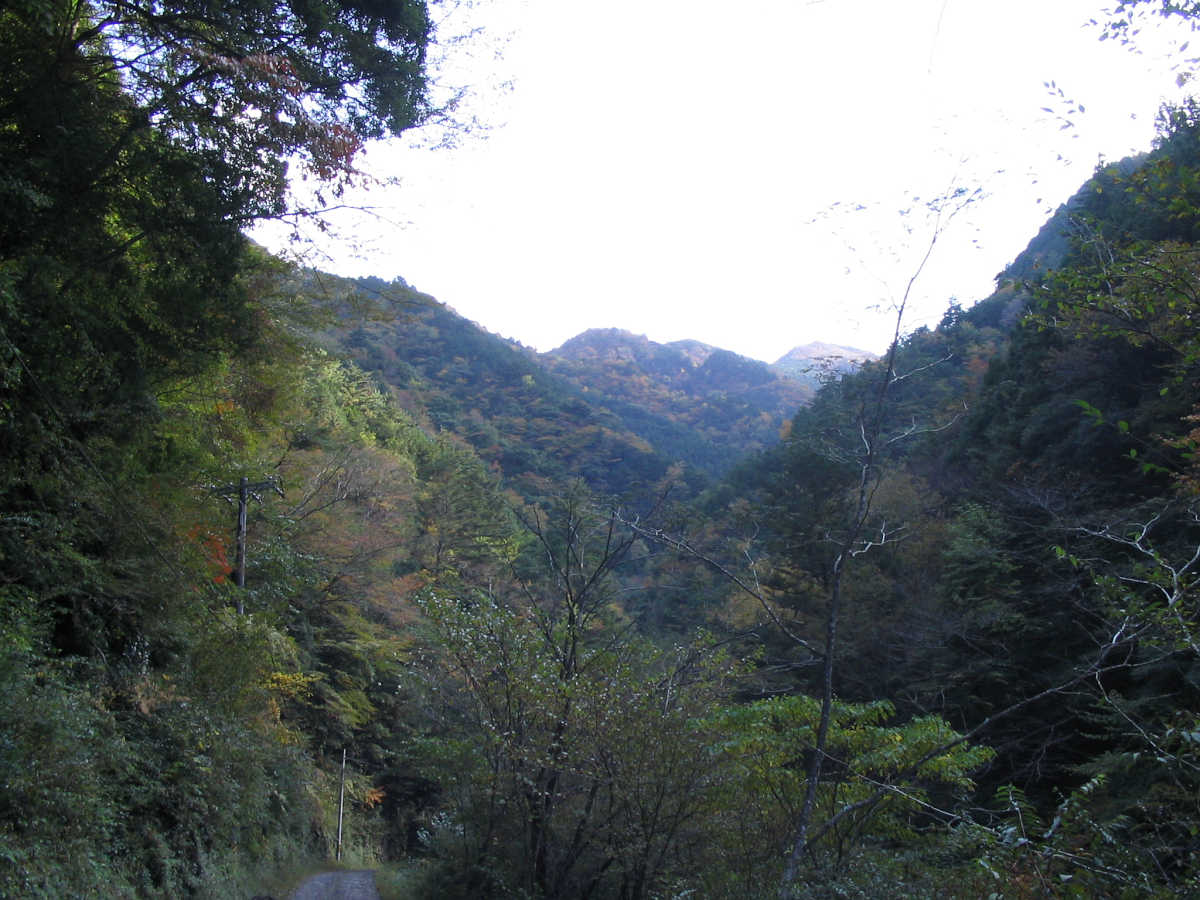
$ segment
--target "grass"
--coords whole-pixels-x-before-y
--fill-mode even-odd
[[[414,861],[402,861],[390,863],[376,870],[376,885],[382,900],[414,900],[421,895],[419,887],[425,879],[425,864]]]

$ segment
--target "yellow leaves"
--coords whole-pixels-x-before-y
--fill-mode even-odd
[[[362,800],[362,805],[367,808],[370,809],[382,803],[386,796],[385,791],[380,788],[372,787],[367,790]]]
[[[517,535],[512,535],[500,537],[485,535],[475,535],[472,541],[478,550],[487,554],[497,561],[510,566],[517,558],[521,551],[522,545],[522,539]]]
[[[297,672],[289,672],[276,671],[267,674],[264,680],[264,687],[277,697],[295,700],[306,700],[311,696],[313,684],[320,679],[320,675]]]

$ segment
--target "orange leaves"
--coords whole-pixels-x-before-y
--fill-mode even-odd
[[[382,803],[386,795],[382,789],[376,787],[372,787],[367,790],[362,802],[364,807],[370,809]]]
[[[234,570],[228,559],[224,536],[216,533],[202,524],[197,523],[188,530],[185,536],[186,540],[194,546],[199,548],[203,557],[207,563],[212,581],[217,584],[225,584]]]
[[[270,86],[284,91],[294,98],[298,98],[304,93],[304,86],[290,60],[281,55],[261,53],[248,55],[241,60],[241,67],[243,71],[259,74]]]
[[[252,84],[262,84],[274,89],[283,91],[293,98],[301,98],[306,87],[298,76],[292,63],[287,57],[279,54],[255,53],[239,57],[214,53],[199,49],[192,49],[187,56],[225,74],[232,75]]]
[[[303,81],[289,57],[276,53],[253,53],[238,57],[194,50],[189,55],[202,64],[229,77],[243,89],[243,98],[260,112],[250,118],[262,126],[264,133],[294,146],[307,158],[307,169],[322,183],[344,183],[356,174],[352,163],[364,145],[363,137],[356,129],[338,119],[330,112],[304,103],[313,86]]]
[[[364,145],[362,138],[355,130],[340,122],[309,122],[307,130],[307,146],[310,156],[309,168],[322,181],[330,181],[353,174],[353,161]]]

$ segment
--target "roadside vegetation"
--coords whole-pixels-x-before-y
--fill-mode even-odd
[[[674,417],[646,373],[622,395],[620,373],[606,373],[608,397],[643,397],[645,408],[595,401],[580,379],[479,331],[404,284],[335,280],[270,256],[241,235],[252,220],[312,216],[286,190],[299,169],[332,198],[353,179],[361,142],[437,118],[423,64],[433,34],[425,4],[40,2],[17,0],[0,13],[0,897],[281,895],[315,859],[373,868],[386,897],[1176,897],[1200,891],[1200,698],[1198,390],[1200,368],[1200,107],[1164,109],[1158,146],[1141,160],[1102,167],[977,306],[950,305],[939,327],[898,333],[881,358],[830,378],[772,444],[750,398],[714,395]],[[721,356],[707,376],[767,383],[759,370]],[[743,434],[759,449],[732,468],[721,434]]]

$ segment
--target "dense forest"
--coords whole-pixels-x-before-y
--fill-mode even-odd
[[[951,304],[937,328],[904,329],[879,358],[829,371],[816,391],[733,354],[693,343],[612,351],[615,334],[586,334],[547,358],[486,333],[402,281],[338,279],[271,256],[242,234],[253,221],[312,217],[287,188],[302,176],[330,203],[353,181],[362,144],[439,118],[425,73],[432,31],[424,2],[15,0],[0,11],[0,897],[249,897],[281,872],[333,858],[402,872],[408,897],[1174,897],[1200,894],[1200,326],[1200,103],[1164,109],[1151,152],[1099,168],[974,307]],[[1123,2],[1106,32],[1122,38],[1148,2]],[[1200,20],[1191,2],[1163,9]]]

